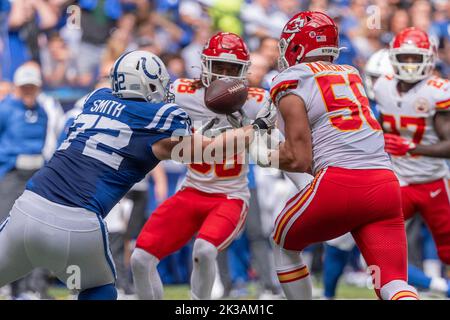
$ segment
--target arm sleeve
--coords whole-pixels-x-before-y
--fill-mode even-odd
[[[175,108],[169,113],[163,117],[156,128],[158,131],[167,137],[174,136],[182,137],[183,136],[187,136],[191,135],[193,131],[192,128],[192,123],[190,118],[188,114],[180,107]]]
[[[438,112],[446,112],[450,111],[450,84],[446,84],[445,88],[439,89],[435,105],[435,111]]]
[[[281,98],[289,94],[295,94],[299,96],[304,100],[304,99],[299,93],[299,88],[301,84],[300,76],[290,70],[286,70],[274,78],[274,79],[271,85],[270,92],[270,96],[274,104],[277,106]]]

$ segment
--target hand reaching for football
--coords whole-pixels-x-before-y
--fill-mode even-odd
[[[263,108],[259,111],[256,117],[255,121],[251,122],[251,120],[246,116],[245,112],[241,109],[236,112],[227,115],[227,119],[230,124],[235,128],[239,128],[251,124],[257,126],[261,130],[266,130],[274,128],[276,123],[277,113],[275,106],[272,104],[270,99],[267,99],[264,104]]]
[[[251,124],[251,120],[250,120],[242,109],[239,109],[239,110],[231,114],[227,114],[227,119],[233,128],[240,128],[244,126],[249,125]]]

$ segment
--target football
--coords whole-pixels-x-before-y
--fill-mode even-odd
[[[207,108],[216,113],[221,114],[229,114],[239,110],[243,106],[247,99],[248,93],[248,85],[243,81],[235,79],[221,78],[212,82],[206,90],[204,97],[204,101]]]

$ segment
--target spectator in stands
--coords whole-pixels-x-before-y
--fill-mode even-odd
[[[185,63],[181,55],[175,54],[167,54],[160,57],[166,66],[172,81],[173,81],[180,78],[186,78],[186,68]]]
[[[49,37],[47,47],[42,48],[41,55],[42,69],[45,87],[50,88],[54,88],[67,86],[75,84],[76,72],[70,51],[62,37],[58,33],[54,33]]]
[[[19,67],[14,74],[14,87],[13,92],[0,102],[0,220],[4,220],[7,216],[15,201],[22,193],[28,180],[52,155],[56,146],[56,140],[62,116],[62,110],[51,98],[41,94],[42,79],[39,67],[35,62],[29,62]],[[12,283],[12,297],[22,298],[26,291],[32,290],[37,292],[41,298],[48,298],[47,291],[48,286],[47,275],[43,270],[36,269],[28,278]]]
[[[163,53],[163,49],[160,41],[156,38],[155,28],[153,24],[149,22],[145,22],[140,25],[137,30],[136,35],[135,44],[139,50],[145,50],[153,53],[159,56]]]
[[[103,53],[111,31],[115,26],[117,21],[123,14],[122,8],[119,0],[80,0],[78,4],[82,8],[81,21],[82,36],[79,51],[77,56],[78,82],[81,86],[92,86],[99,62]]]
[[[273,32],[271,36],[278,38],[280,35],[284,26],[289,19],[295,14],[300,11],[300,1],[294,0],[277,0],[276,3],[278,9],[272,14],[271,18],[273,21]]]
[[[275,34],[276,28],[274,31],[273,21],[271,18],[274,9],[271,0],[255,0],[251,2],[244,5],[241,10],[241,16],[244,23],[245,33],[248,38],[248,44],[251,50],[255,50],[259,45],[261,39],[270,36],[278,38],[279,34]]]
[[[269,67],[269,71],[266,75],[263,82],[263,87],[268,88],[273,79],[278,73],[278,61],[279,55],[278,42],[277,38],[266,37],[261,40],[259,48],[257,52],[265,58],[268,63]]]
[[[210,36],[209,28],[200,28],[195,30],[194,38],[191,44],[190,44],[181,51],[181,54],[185,62],[186,68],[186,73],[189,78],[195,79],[199,79],[201,75],[201,61],[200,57],[202,50]]]
[[[0,81],[0,102],[11,92],[12,86],[10,82],[6,81]]]
[[[4,66],[6,70],[3,70],[3,78],[11,80],[16,69],[25,62],[32,59],[39,62],[39,54],[38,35],[41,30],[47,30],[55,26],[58,20],[58,16],[48,2],[43,0],[16,0],[11,2],[11,9],[9,17],[8,52],[4,52],[10,64]]]
[[[0,105],[0,220],[7,216],[15,200],[23,191],[26,183],[33,173],[43,165],[52,155],[56,147],[56,138],[61,126],[62,111],[60,106],[49,97],[41,93],[42,79],[38,64],[29,62],[18,68],[14,76],[14,87],[12,93],[3,100]]]
[[[113,64],[123,53],[127,51],[129,45],[131,34],[124,29],[118,28],[112,34],[108,41],[104,52],[100,61],[105,64]]]

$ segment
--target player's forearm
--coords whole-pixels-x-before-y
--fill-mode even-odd
[[[289,172],[294,172],[309,173],[311,170],[312,155],[308,155],[307,153],[299,154],[298,149],[292,147],[288,142],[284,142],[279,145],[279,149],[273,150],[270,154],[270,162],[272,167],[277,167],[281,170]]]
[[[412,150],[409,153],[413,155],[419,155],[431,157],[442,158],[450,159],[450,140],[445,140],[447,141],[442,141],[432,145],[418,145]]]
[[[237,129],[227,130],[220,135],[208,142],[204,143],[204,151],[211,151],[212,158],[217,162],[223,160],[228,159],[234,155],[243,153],[247,150],[251,142],[253,141],[255,129],[250,125]]]
[[[238,129],[228,130],[214,138],[210,138],[197,133],[190,136],[181,138],[181,142],[178,138],[168,147],[160,148],[156,145],[153,146],[153,152],[157,151],[159,156],[158,159],[162,160],[167,158],[184,163],[219,163],[236,155],[245,152],[252,141],[254,137],[254,128],[250,125]],[[163,149],[162,153],[159,149]]]

